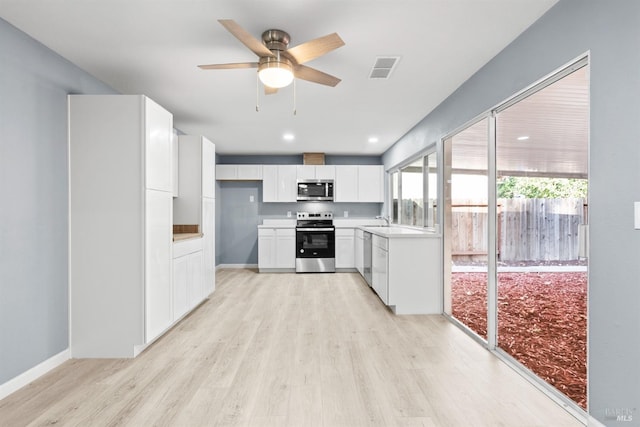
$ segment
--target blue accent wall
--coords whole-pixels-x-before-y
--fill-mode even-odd
[[[0,385],[68,348],[68,178],[67,143],[67,93],[115,93],[115,91],[1,19],[0,20],[0,198],[2,206],[0,210]]]

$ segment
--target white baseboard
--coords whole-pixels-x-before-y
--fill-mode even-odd
[[[590,415],[589,414],[587,421],[587,427],[604,427],[606,426],[599,421],[594,418]]]
[[[60,365],[70,359],[70,350],[67,349],[42,362],[29,370],[0,385],[0,400],[6,397],[37,379]]]
[[[216,266],[216,270],[223,269],[252,269],[250,268],[256,269],[258,268],[258,264],[221,264]]]

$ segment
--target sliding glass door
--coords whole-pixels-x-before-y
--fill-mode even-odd
[[[472,124],[443,140],[444,215],[443,222],[444,248],[444,305],[446,313],[489,347],[550,386],[549,391],[586,409],[587,290],[588,252],[588,154],[589,98],[588,70],[586,57],[501,105]]]
[[[445,312],[462,323],[485,341],[487,334],[488,210],[488,119],[483,119],[444,141],[444,280]]]
[[[586,409],[587,275],[587,255],[584,247],[588,208],[587,199],[588,177],[588,109],[589,105],[587,67],[583,67],[540,89],[496,114],[496,140],[498,248],[497,279],[498,347]]]

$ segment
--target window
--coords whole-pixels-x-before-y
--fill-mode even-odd
[[[391,192],[392,198],[391,196],[392,202],[392,215],[391,215],[393,223],[398,224],[399,222],[399,199],[400,195],[399,180],[399,172],[396,171],[391,174],[391,183],[392,187]]]
[[[420,158],[419,160],[401,169],[401,194],[402,198],[401,211],[401,224],[415,226],[424,226],[424,189],[423,158]]]
[[[391,173],[390,178],[391,186],[392,222],[396,224],[423,227],[434,227],[438,224],[437,215],[437,154],[433,152],[428,155],[422,156],[408,164]]]

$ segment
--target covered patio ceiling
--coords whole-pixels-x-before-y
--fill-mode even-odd
[[[496,118],[497,164],[498,176],[518,176],[587,178],[588,170],[589,106],[589,92],[588,67],[584,67],[537,92],[499,113]],[[453,173],[485,174],[487,169],[487,146],[488,134],[486,122],[476,124],[454,136],[455,150],[452,167]]]

